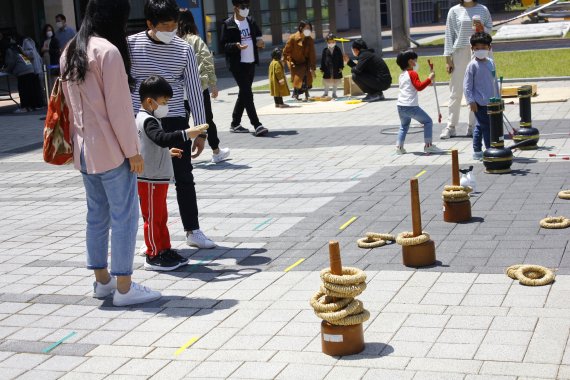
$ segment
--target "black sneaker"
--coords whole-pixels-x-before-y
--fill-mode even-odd
[[[367,99],[365,98],[364,97],[363,102],[376,102],[380,101],[385,100],[385,96],[383,94],[379,93],[378,93],[371,96]]]
[[[177,250],[173,249],[170,249],[165,251],[163,255],[165,255],[179,262],[180,266],[184,266],[188,264],[189,263],[189,259],[184,257],[179,254]]]
[[[241,125],[237,125],[239,126],[231,126],[230,128],[230,132],[235,133],[249,133],[249,130]]]
[[[261,125],[257,127],[256,128],[254,134],[257,137],[266,136],[268,133],[269,132],[267,128],[266,128]]]
[[[163,251],[157,255],[153,257],[147,256],[144,266],[145,270],[164,271],[171,271],[176,269],[180,267],[181,263],[170,256],[167,251]]]

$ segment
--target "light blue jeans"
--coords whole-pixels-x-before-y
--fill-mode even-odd
[[[397,146],[403,147],[406,136],[412,119],[416,120],[424,126],[424,141],[427,145],[432,143],[432,135],[433,123],[430,116],[418,106],[397,106],[401,124],[398,136]]]
[[[137,175],[131,172],[128,159],[119,167],[100,174],[87,174],[83,152],[81,152],[81,170],[86,193],[87,205],[88,209],[87,214],[86,242],[87,248],[87,269],[95,270],[108,268],[109,233],[112,229],[111,242],[112,251],[111,256],[111,275],[118,276],[130,276],[133,272],[133,265],[138,225],[139,211],[137,189]]]

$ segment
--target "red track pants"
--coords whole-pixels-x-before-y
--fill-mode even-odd
[[[157,255],[162,251],[171,248],[170,237],[167,224],[168,217],[167,202],[168,184],[162,184],[142,182],[138,182],[138,191],[142,216],[144,221],[144,236],[147,249],[147,255],[153,257]]]

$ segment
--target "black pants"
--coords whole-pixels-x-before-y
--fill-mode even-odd
[[[389,88],[391,84],[386,81],[383,81],[379,78],[373,75],[366,73],[362,73],[360,74],[353,74],[352,77],[353,81],[357,84],[364,93],[371,94],[380,94]]]
[[[197,199],[193,175],[192,173],[193,167],[191,161],[192,140],[188,140],[187,142],[176,145],[175,147],[183,150],[182,158],[172,158],[175,180],[175,185],[179,210],[183,226],[186,232],[199,229],[198,212]],[[168,117],[161,120],[163,129],[167,132],[171,132],[188,129],[188,119],[183,117]]]
[[[20,108],[39,108],[44,105],[42,89],[38,75],[34,73],[22,75],[17,77],[18,90],[20,99]]]
[[[240,125],[244,110],[246,111],[252,125],[256,128],[261,125],[256,110],[253,99],[252,84],[254,80],[255,72],[255,63],[240,63],[238,67],[231,70],[231,72],[239,88],[238,98],[235,105],[232,116],[232,128]]]
[[[284,104],[283,97],[274,97],[275,104],[278,105],[282,105]]]
[[[203,93],[205,113],[206,115],[206,122],[209,126],[207,132],[208,136],[207,140],[212,150],[218,150],[220,142],[217,131],[217,127],[213,119],[212,107],[210,94],[207,88]],[[190,114],[190,109],[189,104],[187,100],[184,102],[187,113]]]

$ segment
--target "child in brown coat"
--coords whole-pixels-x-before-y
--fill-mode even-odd
[[[288,96],[290,93],[287,83],[283,65],[281,61],[282,53],[281,49],[275,48],[272,53],[272,61],[269,67],[270,95],[274,97],[275,103],[275,108],[286,108],[290,106],[283,103],[283,96]]]

